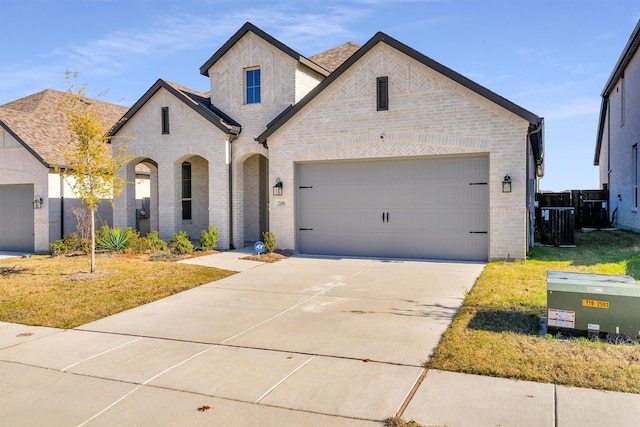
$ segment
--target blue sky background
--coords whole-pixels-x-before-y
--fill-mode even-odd
[[[234,0],[0,0],[0,105],[48,88],[66,90],[65,69],[78,71],[80,82],[88,83],[87,94],[93,98],[108,90],[100,99],[130,107],[159,77],[203,92],[209,89],[207,78],[199,74],[199,67],[248,20],[304,56],[310,56],[349,41],[363,44],[378,31],[382,31],[545,119],[546,133],[546,173],[541,182],[541,189],[556,191],[599,188],[598,173],[593,161],[601,91],[640,17],[640,0],[347,0],[299,1],[277,0],[250,1]]]

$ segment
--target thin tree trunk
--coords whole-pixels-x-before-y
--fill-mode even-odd
[[[90,209],[91,213],[91,270],[90,268],[91,273],[95,273],[95,209]]]

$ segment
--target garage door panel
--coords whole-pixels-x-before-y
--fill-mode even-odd
[[[481,260],[488,259],[488,159],[484,157],[423,159],[303,164],[298,166],[299,189],[297,195],[298,250],[303,253],[399,257]]]
[[[25,251],[32,252],[34,248],[34,215],[32,202],[34,197],[33,192],[33,185],[0,185],[0,250],[9,251]]]

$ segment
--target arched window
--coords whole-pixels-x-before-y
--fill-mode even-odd
[[[191,163],[187,162],[183,162],[182,165],[182,220],[192,220],[192,192],[191,169]]]

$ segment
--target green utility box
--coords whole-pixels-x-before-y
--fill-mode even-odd
[[[594,333],[612,333],[636,336],[640,334],[640,285],[632,276],[625,276],[547,271],[547,327],[561,330],[584,331]]]

